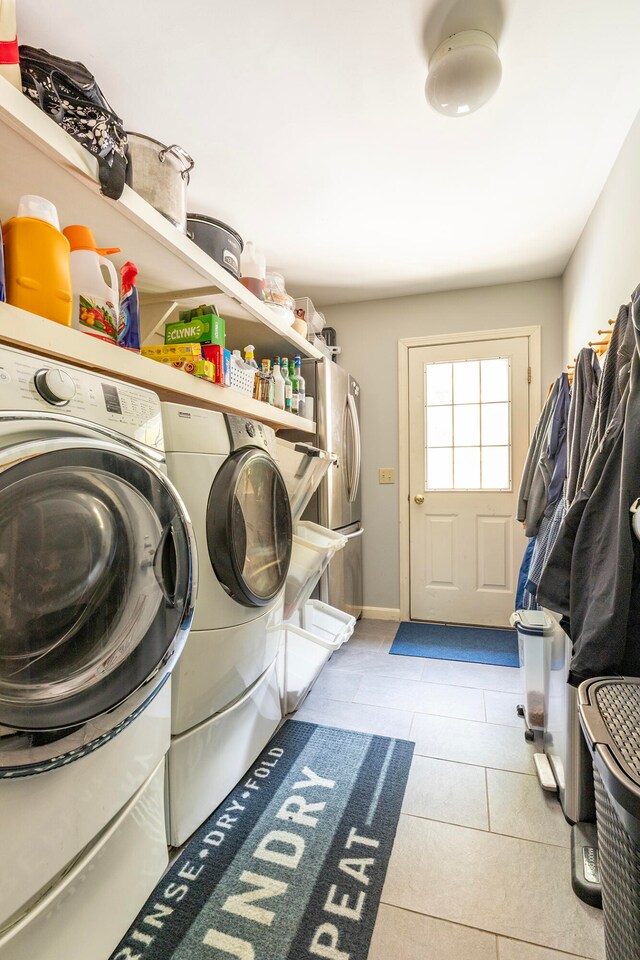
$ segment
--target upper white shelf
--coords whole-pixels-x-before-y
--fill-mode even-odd
[[[21,194],[38,194],[56,204],[62,225],[81,223],[91,227],[99,246],[120,246],[122,253],[113,258],[118,267],[127,260],[133,260],[139,268],[139,289],[145,300],[166,301],[203,298],[216,294],[225,294],[238,304],[246,319],[263,324],[274,338],[289,342],[300,354],[320,359],[324,354],[289,327],[282,325],[267,307],[251,294],[230,274],[177,229],[127,185],[119,201],[110,200],[100,193],[96,160],[91,155],[4,78],[0,76],[0,219],[5,220],[14,215]]]

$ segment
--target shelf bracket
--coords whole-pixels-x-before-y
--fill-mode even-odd
[[[154,336],[160,335],[164,343],[164,328],[170,317],[180,304],[175,300],[168,302],[165,300],[167,307],[150,331],[145,332],[143,341],[143,345],[149,344]],[[140,306],[145,307],[144,302]]]

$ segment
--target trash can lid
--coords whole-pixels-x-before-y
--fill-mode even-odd
[[[551,625],[549,618],[544,611],[530,610],[521,609],[516,611],[512,615],[510,619],[511,624],[517,628],[520,633],[527,635],[541,636]]]
[[[608,791],[621,807],[637,821],[637,826],[640,831],[640,678],[599,678],[582,682],[578,693],[580,722],[587,741],[594,754],[594,760]]]

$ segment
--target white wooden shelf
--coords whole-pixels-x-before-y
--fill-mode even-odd
[[[269,345],[282,344],[275,352],[284,352],[287,343],[302,355],[319,359],[323,356],[320,350],[274,316],[270,309],[245,289],[239,281],[213,260],[127,185],[117,202],[100,194],[96,159],[82,147],[9,82],[0,76],[0,220],[14,215],[21,194],[38,194],[56,204],[62,225],[83,224],[92,228],[99,247],[119,246],[122,252],[112,258],[118,267],[127,260],[133,260],[139,268],[138,285],[143,301],[158,303],[202,298],[201,303],[216,294],[225,294],[239,305],[244,318],[262,324],[268,331]]]
[[[0,303],[0,344],[42,355],[50,359],[67,362],[152,389],[162,399],[245,416],[264,422],[277,430],[285,428],[315,434],[315,422],[291,414],[228,388],[192,376],[184,372],[136,354],[4,303]]]

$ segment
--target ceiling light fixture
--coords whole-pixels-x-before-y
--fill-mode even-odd
[[[452,35],[438,47],[430,61],[426,89],[427,100],[434,109],[447,116],[463,116],[472,113],[484,105],[496,92],[501,81],[502,67],[495,40],[484,31],[470,30]]]

